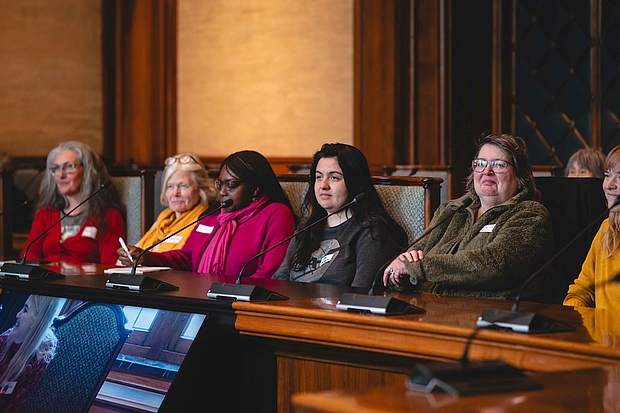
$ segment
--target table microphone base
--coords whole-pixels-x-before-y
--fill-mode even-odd
[[[520,370],[501,360],[482,360],[480,361],[469,361],[468,363],[431,361],[416,364],[406,383],[407,388],[428,393],[437,388],[455,397],[471,395],[510,392],[541,389],[543,386],[537,381]]]
[[[41,267],[22,264],[14,263],[4,263],[0,269],[0,276],[11,277],[16,277],[20,279],[53,279],[66,278],[63,274],[51,271]]]
[[[516,332],[527,333],[571,332],[575,330],[575,328],[560,322],[539,314],[527,312],[517,312],[493,309],[487,309],[482,312],[477,321],[478,327],[493,327],[511,329]]]
[[[387,315],[418,314],[423,314],[427,312],[423,309],[412,305],[404,301],[391,297],[369,295],[349,293],[343,293],[340,298],[336,306],[338,309],[342,310]]]
[[[236,301],[264,301],[287,300],[289,298],[285,296],[258,286],[242,284],[223,283],[218,282],[213,283],[207,294],[208,298],[220,299],[224,299]]]
[[[178,286],[171,284],[146,276],[142,276],[127,274],[112,273],[106,283],[106,287],[119,290],[137,291],[168,291],[179,290]]]

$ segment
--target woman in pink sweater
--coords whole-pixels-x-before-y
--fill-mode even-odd
[[[259,253],[268,249],[294,233],[295,220],[289,201],[284,193],[270,164],[264,156],[254,151],[240,151],[230,155],[221,163],[219,177],[213,181],[221,203],[231,199],[232,205],[213,215],[208,216],[199,221],[181,249],[160,253],[147,253],[142,256],[142,265],[169,266],[176,269],[216,275],[237,276],[246,262]],[[244,276],[263,278],[271,278],[284,259],[288,243],[283,244],[248,264],[244,271]],[[132,265],[123,249],[117,250],[121,263],[128,266]],[[135,261],[143,250],[133,246],[128,248]]]

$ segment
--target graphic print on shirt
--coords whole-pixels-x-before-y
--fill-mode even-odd
[[[337,239],[330,239],[321,241],[319,248],[313,253],[308,266],[304,270],[300,271],[291,270],[291,281],[308,282],[317,282],[326,272],[337,257],[342,247],[340,245]]]

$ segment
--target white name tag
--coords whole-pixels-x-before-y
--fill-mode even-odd
[[[212,233],[214,228],[213,226],[208,226],[201,224],[199,224],[196,230],[198,232],[208,234]]]
[[[487,224],[489,225],[485,225],[480,231],[480,233],[486,232],[488,233],[493,232],[495,225],[496,224]]]
[[[183,238],[183,236],[177,235],[169,238],[164,241],[165,243],[178,244]]]
[[[321,266],[331,261],[331,260],[334,255],[335,254],[329,254],[325,256],[321,259],[319,266]]]
[[[82,236],[84,237],[88,237],[94,239],[96,238],[97,234],[97,228],[92,226],[86,226],[83,231]]]
[[[0,389],[0,394],[12,394],[17,382],[15,381],[10,381],[2,384],[2,386]]]

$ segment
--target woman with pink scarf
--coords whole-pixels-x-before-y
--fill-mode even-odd
[[[168,266],[175,269],[215,275],[237,276],[246,262],[259,253],[268,249],[293,234],[295,227],[295,219],[289,202],[283,191],[271,166],[264,156],[254,151],[240,151],[230,155],[221,163],[219,176],[214,182],[221,203],[232,199],[232,205],[200,220],[181,249],[159,253],[149,252],[143,255],[141,265]],[[244,271],[243,277],[271,278],[284,259],[288,243],[284,243],[249,263]],[[118,249],[119,259],[126,266],[132,265],[124,250]],[[134,261],[139,256],[142,250],[132,245],[129,249]]]

